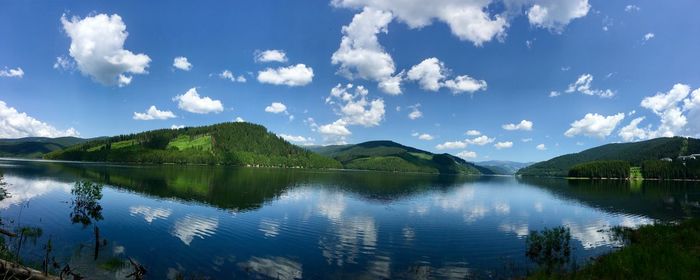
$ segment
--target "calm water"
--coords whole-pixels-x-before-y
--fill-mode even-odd
[[[592,256],[607,252],[618,245],[604,231],[615,225],[636,226],[658,220],[675,220],[700,214],[700,184],[679,182],[667,183],[651,182],[637,183],[518,179],[511,177],[483,177],[479,178],[362,172],[322,172],[292,170],[207,167],[155,166],[140,167],[0,160],[10,197],[0,201],[0,216],[6,228],[38,227],[43,230],[39,239],[25,241],[20,255],[28,263],[42,263],[44,244],[51,238],[55,260],[81,273],[99,278],[122,278],[133,270],[108,264],[131,258],[146,266],[150,279],[203,276],[219,279],[255,277],[288,279],[311,278],[501,278],[524,272],[531,265],[524,256],[524,238],[530,230],[565,225],[571,228],[577,263],[582,263]],[[103,196],[96,202],[100,210],[87,216],[86,224],[74,218],[76,201],[85,196],[72,192],[77,181],[90,181]],[[101,244],[95,261],[94,226],[99,227]]]

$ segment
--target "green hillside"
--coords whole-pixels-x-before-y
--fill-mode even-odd
[[[27,158],[40,158],[45,154],[54,151],[63,149],[67,147],[83,143],[89,141],[89,139],[85,139],[74,137],[61,137],[57,138],[37,137],[25,137],[27,138],[9,139],[0,139],[0,157]]]
[[[342,163],[345,168],[352,169],[386,171],[407,172],[438,173],[443,174],[468,174],[472,175],[485,174],[492,174],[491,170],[477,166],[462,159],[448,154],[433,154],[429,152],[406,146],[390,141],[371,141],[353,145],[343,145],[319,147],[312,147],[311,150],[335,159]]]
[[[291,144],[259,125],[248,123],[224,123],[214,125],[198,127],[188,127],[180,129],[162,129],[127,135],[116,136],[87,142],[45,155],[46,159],[86,161],[136,163],[216,164],[246,166],[326,168],[340,168],[341,164],[334,160],[311,152]]]
[[[521,169],[517,174],[525,176],[567,176],[570,169],[574,166],[578,164],[596,161],[602,161],[619,160],[629,162],[630,165],[639,167],[646,161],[654,161],[666,158],[675,159],[679,156],[700,153],[700,140],[691,138],[677,137],[670,138],[658,138],[644,141],[629,143],[619,143],[609,144],[590,149],[577,153],[560,156],[543,162],[537,163],[525,168]]]

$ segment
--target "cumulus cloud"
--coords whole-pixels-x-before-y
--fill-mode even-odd
[[[187,57],[179,56],[180,57],[175,57],[173,61],[173,67],[184,71],[188,71],[192,69],[192,64],[188,61]]]
[[[586,16],[590,10],[591,7],[587,0],[543,0],[539,1],[532,1],[536,3],[530,7],[527,12],[528,19],[531,24],[538,27],[549,29],[556,32],[561,32],[565,26],[569,24],[572,20]]]
[[[278,136],[289,142],[297,143],[303,145],[313,145],[314,139],[312,138],[302,136],[298,136],[286,134],[278,134]]]
[[[173,130],[181,129],[185,127],[184,125],[171,125],[170,129],[171,128]]]
[[[422,117],[423,115],[419,108],[421,105],[422,104],[418,103],[407,107],[411,108],[411,112],[408,115],[409,119],[414,120]]]
[[[254,60],[257,62],[279,62],[283,63],[288,61],[285,51],[281,50],[271,49],[273,50],[256,51],[254,54]]]
[[[335,65],[339,65],[338,73],[349,79],[363,79],[376,81],[380,83],[380,88],[385,92],[396,95],[401,93],[400,86],[400,76],[394,76],[395,68],[394,62],[392,58],[384,49],[380,44],[377,37],[378,33],[388,33],[387,25],[394,19],[392,13],[369,7],[365,7],[362,12],[355,15],[352,21],[349,25],[343,26],[342,30],[343,36],[339,48],[333,54],[330,61]]]
[[[546,145],[544,144],[540,144],[536,146],[536,149],[542,151],[547,150]]]
[[[473,151],[465,151],[467,150],[457,153],[458,158],[459,157],[467,160],[469,159],[473,159],[477,157],[477,153]]]
[[[416,132],[411,135],[415,137],[416,137],[420,140],[426,141],[430,141],[434,139],[434,136],[431,135],[426,133],[418,133]]]
[[[311,83],[314,76],[313,68],[308,67],[304,64],[298,64],[293,66],[274,68],[268,68],[265,70],[258,72],[257,78],[259,82],[276,85],[286,85],[291,87],[298,86],[303,86]]]
[[[655,36],[655,34],[653,33],[646,33],[644,36],[644,41],[648,41],[654,38]]]
[[[527,131],[531,131],[533,126],[533,122],[526,120],[521,120],[521,122],[517,124],[515,124],[511,123],[502,125],[502,128],[506,130],[512,131],[517,130]]]
[[[131,74],[147,74],[147,69],[151,60],[146,54],[136,54],[123,48],[128,35],[126,26],[119,15],[115,14],[110,16],[105,14],[99,14],[81,19],[77,17],[67,18],[64,14],[61,18],[62,25],[66,33],[71,39],[69,54],[75,61],[80,72],[105,85],[117,85],[121,87],[130,84],[132,78]]]
[[[700,136],[700,88],[691,92],[690,86],[683,84],[676,84],[667,92],[660,92],[652,96],[645,97],[641,102],[641,106],[650,110],[660,118],[660,124],[653,130],[651,125],[641,128],[637,126],[644,120],[634,120],[627,126],[620,131],[620,137],[625,141],[631,141],[659,137],[670,137],[678,135],[683,135],[696,137]]]
[[[240,117],[236,117],[234,120],[234,122],[245,122],[245,121],[244,119]]]
[[[338,107],[336,111],[346,125],[360,125],[368,127],[378,126],[384,117],[385,111],[384,101],[381,99],[368,100],[367,98],[369,91],[362,86],[355,86],[351,84],[343,86],[340,83],[331,90],[331,94],[326,99],[326,104],[335,105]]]
[[[467,143],[460,141],[448,141],[441,144],[436,145],[436,149],[440,150],[451,149],[462,149],[467,147]]]
[[[408,72],[406,76],[407,80],[417,81],[422,89],[432,91],[437,91],[444,87],[452,91],[453,94],[458,94],[466,92],[472,93],[480,90],[484,90],[488,87],[486,81],[474,79],[467,75],[458,76],[453,79],[447,79],[447,76],[450,71],[445,66],[439,59],[433,57],[424,60],[420,63],[412,67]]]
[[[10,69],[6,67],[4,69],[0,69],[0,77],[15,78],[22,78],[24,75],[24,71],[21,69],[23,68],[18,67],[14,69]]]
[[[234,73],[227,69],[225,69],[220,73],[218,74],[219,78],[231,81],[232,82],[239,82],[244,83],[248,80],[242,75],[238,75],[237,77]]]
[[[202,114],[214,113],[218,113],[223,111],[223,106],[222,102],[218,100],[214,100],[209,97],[201,97],[198,93],[196,88],[191,88],[185,94],[174,96],[173,101],[178,101],[178,107],[183,110],[193,113]]]
[[[609,116],[605,116],[598,114],[587,113],[583,118],[572,123],[570,128],[563,134],[568,137],[573,137],[577,135],[582,135],[590,137],[594,137],[602,139],[610,135],[617,126],[625,117],[624,112]]]
[[[346,128],[347,124],[344,120],[340,119],[332,123],[324,125],[322,125],[318,127],[318,131],[323,134],[337,136],[347,136],[351,134],[351,132]]]
[[[477,130],[469,130],[465,132],[466,135],[471,136],[477,136],[481,135],[481,132]]]
[[[38,120],[30,116],[23,112],[19,112],[14,108],[7,105],[4,101],[0,101],[0,138],[40,137],[52,137],[75,136],[79,136],[79,134],[73,127],[66,130],[60,130],[44,122]]]
[[[568,93],[572,93],[577,92],[588,95],[593,95],[598,96],[604,98],[610,98],[614,96],[615,92],[609,89],[602,90],[600,89],[594,89],[590,86],[593,80],[593,75],[586,73],[581,75],[580,75],[578,79],[573,83],[569,85],[565,92]],[[549,97],[555,97],[551,93]]]
[[[265,108],[265,112],[276,114],[286,112],[287,108],[283,103],[277,102],[273,102],[273,103]]]
[[[466,139],[464,142],[468,144],[477,145],[482,146],[491,143],[496,140],[493,138],[491,138],[485,135],[481,135],[481,136],[470,139]]]
[[[156,106],[152,105],[145,113],[134,112],[133,119],[136,120],[163,120],[167,119],[174,118],[176,117],[174,113],[170,111],[162,111],[157,109]]]
[[[494,145],[495,148],[500,150],[501,149],[505,149],[514,147],[513,146],[513,142],[507,141],[505,142],[499,142],[495,144]]]
[[[433,57],[424,60],[420,63],[412,67],[407,73],[407,77],[409,80],[418,81],[421,88],[426,90],[433,91],[438,91],[441,87],[442,81],[445,77],[445,69],[444,63],[440,61],[437,58]]]
[[[624,10],[626,11],[624,12],[633,12],[641,10],[639,9],[641,8],[635,5],[627,5]]]
[[[646,117],[639,117],[632,120],[628,125],[621,128],[618,134],[623,141],[628,142],[637,140],[641,140],[648,139],[650,133],[649,129],[641,128],[640,129],[639,125]]]

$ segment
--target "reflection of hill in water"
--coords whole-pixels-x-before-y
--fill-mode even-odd
[[[78,180],[88,180],[147,195],[162,198],[172,198],[203,203],[224,209],[246,210],[255,209],[267,202],[273,200],[291,188],[308,185],[329,188],[334,188],[356,194],[366,199],[379,200],[391,200],[411,195],[432,189],[445,189],[477,180],[477,177],[441,175],[405,174],[377,172],[322,171],[283,169],[239,168],[212,166],[185,166],[163,165],[126,166],[90,164],[44,162],[10,162],[10,167],[0,167],[8,174],[32,179],[39,178],[50,178],[57,181],[72,182]]]
[[[700,216],[700,183],[696,182],[664,181],[641,181],[635,182],[612,180],[572,180],[545,178],[535,178],[525,177],[517,179],[519,182],[545,189],[553,194],[566,199],[572,200],[607,211],[646,216],[656,219],[669,220],[681,217]]]

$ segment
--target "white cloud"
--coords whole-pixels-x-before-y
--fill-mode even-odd
[[[467,145],[465,142],[459,141],[450,141],[440,144],[436,145],[436,149],[440,150],[451,149],[462,149],[467,147]]]
[[[477,153],[473,151],[468,151],[464,150],[466,151],[462,151],[458,153],[457,152],[457,156],[464,159],[473,159],[477,157]]]
[[[614,96],[615,92],[609,89],[604,90],[596,89],[591,89],[591,84],[593,80],[593,75],[586,73],[581,75],[580,75],[578,79],[573,83],[569,85],[565,92],[568,93],[579,92],[588,95],[595,95],[604,98],[610,98]]]
[[[152,105],[145,113],[134,112],[133,119],[136,120],[164,120],[176,117],[174,113],[170,111],[162,111],[157,109],[156,106]]]
[[[648,41],[654,38],[655,36],[655,34],[653,33],[646,33],[644,36],[644,41]]]
[[[440,61],[437,58],[433,57],[424,60],[420,63],[412,67],[407,73],[407,78],[410,80],[417,81],[422,89],[433,91],[438,91],[441,87],[442,80],[445,79],[445,68],[444,63]]]
[[[485,135],[481,135],[481,136],[471,139],[469,139],[465,140],[465,143],[469,144],[482,146],[493,142],[496,140],[493,138],[489,138],[489,137]]]
[[[521,120],[521,122],[517,124],[509,123],[511,124],[506,124],[502,125],[502,128],[506,130],[512,131],[516,130],[531,131],[533,126],[533,122],[526,120]]]
[[[273,103],[265,108],[265,112],[276,114],[286,112],[287,108],[283,103],[277,102],[273,102]]]
[[[676,84],[668,93],[658,93],[653,96],[644,98],[641,103],[642,107],[652,110],[656,115],[660,117],[661,122],[655,131],[647,127],[648,138],[661,137],[669,137],[681,134],[689,133],[693,136],[697,136],[699,120],[697,116],[700,111],[697,107],[693,105],[697,99],[698,93],[700,90],[696,89],[690,98],[686,98],[691,94],[691,89],[688,85],[680,84]],[[690,127],[685,128],[688,123],[688,115],[693,120]]]
[[[587,15],[591,7],[588,2],[588,0],[542,0],[535,3],[527,12],[528,19],[530,24],[543,28],[549,29],[556,32],[561,32],[566,25],[570,23],[571,20],[583,17]]]
[[[495,144],[494,145],[495,148],[501,150],[499,149],[504,149],[511,148],[513,146],[513,142],[507,141],[505,142],[499,142]]]
[[[657,114],[662,114],[667,111],[671,109],[676,107],[678,103],[682,101],[689,95],[691,90],[689,86],[684,84],[675,84],[671,90],[667,93],[658,92],[657,94],[651,97],[646,97],[641,101],[641,106],[645,108],[650,109]]]
[[[245,121],[244,119],[240,117],[236,117],[234,120],[234,122],[245,122]]]
[[[75,62],[73,61],[69,58],[65,56],[58,56],[57,58],[56,56],[56,61],[53,66],[54,69],[67,71],[75,68]]]
[[[354,87],[351,83],[344,86],[339,84],[331,90],[331,94],[326,99],[326,103],[332,105],[337,105],[338,109],[336,112],[341,118],[346,125],[360,125],[368,127],[378,126],[384,117],[385,111],[384,101],[381,99],[367,100],[368,90],[361,86]]]
[[[585,136],[601,138],[601,139],[609,136],[616,127],[625,117],[625,113],[620,113],[606,117],[602,115],[589,113],[584,116],[584,118],[576,121],[571,124],[571,128],[566,131],[564,135],[568,137],[573,137],[580,134]]]
[[[174,96],[173,101],[178,101],[178,107],[183,110],[193,113],[202,114],[214,113],[218,113],[223,111],[223,106],[222,102],[218,100],[214,100],[209,97],[201,97],[198,93],[196,88],[191,88],[185,94]]]
[[[312,145],[315,140],[312,138],[302,136],[298,136],[285,134],[278,134],[278,136],[289,142],[293,142],[302,144],[303,145]]]
[[[330,124],[322,125],[318,127],[318,131],[323,134],[337,136],[347,136],[351,134],[351,132],[346,128],[347,124],[344,120],[340,119]]]
[[[453,94],[458,94],[466,92],[472,93],[481,90],[485,90],[487,87],[487,83],[482,80],[477,80],[466,75],[457,76],[453,79],[446,79],[449,71],[441,61],[434,57],[431,57],[414,66],[407,72],[407,80],[417,81],[422,89],[432,91],[438,91],[440,88],[445,87],[451,90]]]
[[[530,138],[524,138],[520,140],[522,141],[521,142],[527,143],[532,141],[534,139]]]
[[[536,149],[542,151],[547,150],[546,145],[544,144],[540,144],[536,146]]]
[[[234,73],[227,69],[224,69],[219,75],[218,73],[219,78],[228,80],[232,82],[239,82],[243,83],[247,82],[247,79],[242,75],[238,75],[237,77]]]
[[[8,69],[6,66],[4,69],[0,69],[0,77],[17,78],[22,78],[24,75],[24,71],[21,69],[23,68],[18,67],[14,69]]]
[[[174,130],[181,129],[185,127],[184,125],[171,125],[171,127],[170,128]]]
[[[174,67],[181,70],[187,71],[191,70],[193,66],[192,65],[188,60],[187,57],[179,56],[180,57],[175,57],[173,61],[173,67]]]
[[[639,9],[641,8],[635,5],[627,5],[624,10],[626,11],[624,12],[633,12],[641,10]]]
[[[4,101],[0,101],[0,138],[40,137],[53,137],[74,136],[78,136],[79,134],[76,130],[72,128],[62,131],[44,122],[38,120],[30,116],[23,112],[19,112],[14,108],[7,105]]]
[[[335,65],[340,65],[338,73],[349,79],[355,79],[357,78],[376,81],[380,83],[380,88],[385,92],[396,95],[401,93],[400,86],[400,75],[394,76],[395,68],[393,59],[378,42],[377,34],[388,32],[387,25],[392,21],[393,17],[391,13],[369,7],[365,7],[362,12],[355,15],[352,21],[349,25],[343,26],[342,30],[343,36],[339,48],[332,55],[331,62]]]
[[[79,70],[85,75],[92,77],[96,81],[105,85],[117,85],[121,87],[129,84],[133,78],[129,74],[146,74],[151,59],[145,54],[136,54],[124,49],[124,43],[128,36],[126,26],[119,15],[115,14],[110,16],[105,14],[99,14],[81,19],[77,17],[73,17],[69,20],[64,14],[61,18],[61,22],[66,33],[71,39],[69,54],[75,61]]]
[[[637,140],[641,140],[648,139],[650,134],[649,129],[641,128],[638,127],[641,122],[646,118],[644,117],[639,117],[632,120],[628,125],[621,128],[618,134],[622,140],[628,142]]]
[[[255,61],[258,62],[287,62],[287,58],[286,54],[283,50],[279,50],[273,49],[274,50],[257,51],[255,52],[254,57]]]
[[[435,138],[431,135],[426,133],[424,133],[417,135],[417,136],[419,140],[430,141],[434,139]]]
[[[259,82],[277,85],[286,85],[291,87],[296,86],[303,86],[311,83],[314,76],[313,69],[303,64],[297,64],[297,65],[285,67],[280,67],[275,69],[271,68],[258,72],[257,78]]]
[[[471,77],[467,75],[456,76],[454,79],[447,80],[444,82],[444,86],[451,90],[454,94],[458,94],[466,92],[471,93],[481,90],[487,90],[487,85],[486,81],[482,80],[478,80]]]
[[[471,136],[477,136],[481,135],[481,132],[477,130],[469,130],[465,132],[466,135]]]
[[[419,110],[420,104],[420,103],[407,107],[411,108],[411,112],[408,115],[409,119],[414,120],[422,117],[423,115],[421,111]]]
[[[549,97],[557,97],[561,95],[562,94],[558,91],[552,91],[549,93]]]

